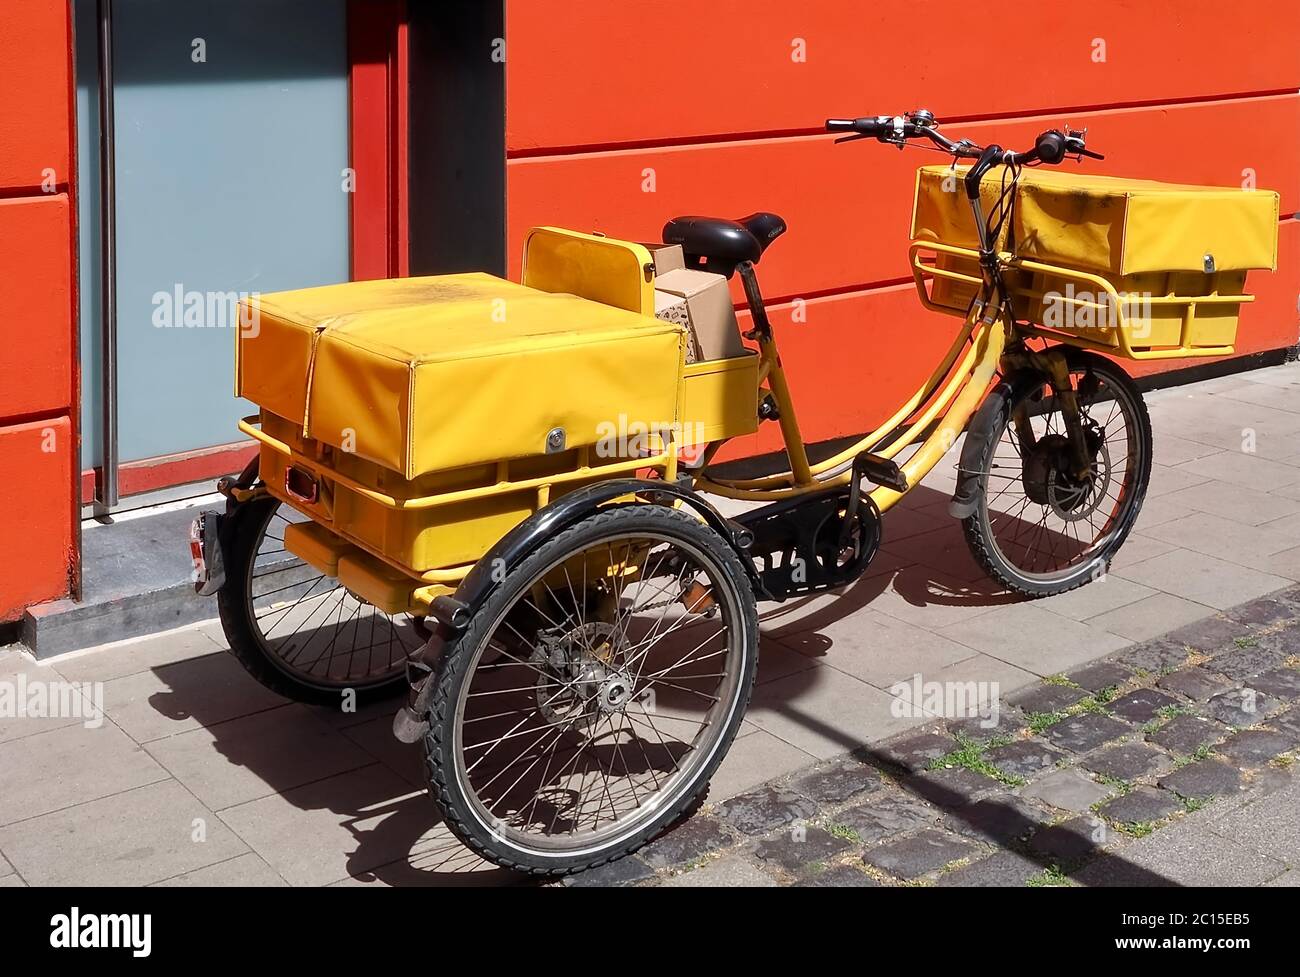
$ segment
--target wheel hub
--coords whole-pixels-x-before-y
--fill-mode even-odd
[[[627,642],[614,625],[603,622],[593,622],[559,634],[542,634],[531,659],[540,671],[536,684],[536,697],[540,711],[549,722],[567,724],[580,730],[589,727],[599,716],[623,711],[633,697],[634,679],[626,670],[615,665],[623,656]]]
[[[1087,517],[1104,497],[1110,481],[1110,461],[1104,438],[1104,432],[1090,428],[1086,433],[1091,458],[1090,470],[1084,478],[1074,476],[1072,452],[1068,438],[1059,434],[1051,434],[1039,439],[1024,462],[1022,479],[1026,496],[1034,503],[1050,507],[1059,518],[1071,522]]]

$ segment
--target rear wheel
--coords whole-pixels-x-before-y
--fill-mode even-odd
[[[1069,378],[1077,397],[1092,470],[1086,478],[1074,478],[1071,451],[1059,400],[1044,380],[1026,380],[992,395],[1005,398],[997,422],[982,447],[977,465],[979,488],[976,510],[962,522],[970,550],[992,576],[1011,590],[1030,596],[1047,596],[1073,589],[1102,574],[1132,528],[1146,493],[1151,468],[1152,438],[1149,416],[1140,392],[1122,369],[1099,356],[1073,354],[1070,359]]]
[[[358,701],[395,694],[405,688],[405,657],[424,645],[423,623],[407,615],[391,616],[355,595],[284,548],[284,527],[306,518],[274,498],[264,497],[241,504],[234,510],[226,547],[226,582],[218,593],[219,613],[231,651],[250,674],[271,690],[298,701],[337,706],[344,694],[353,694]]]
[[[757,662],[758,634],[754,599],[746,571],[729,545],[695,519],[662,506],[635,504],[601,511],[552,538],[506,576],[462,633],[444,648],[432,680],[426,752],[431,795],[451,829],[470,847],[497,864],[537,874],[559,875],[592,867],[633,851],[693,807],[735,736],[750,696]]]

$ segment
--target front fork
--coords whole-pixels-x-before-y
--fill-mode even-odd
[[[1065,425],[1073,466],[1072,476],[1081,481],[1092,475],[1093,459],[1084,430],[1077,392],[1070,383],[1070,370],[1065,351],[1059,346],[1042,351],[1020,349],[1003,353],[1003,370],[1029,369],[1046,377],[1060,406]],[[1026,406],[1016,407],[1012,418],[1021,446],[1032,449],[1036,441]]]

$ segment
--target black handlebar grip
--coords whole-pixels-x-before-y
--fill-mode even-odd
[[[1048,130],[1038,136],[1035,146],[1035,154],[1042,163],[1056,165],[1064,160],[1066,148],[1066,138],[1059,130]]]
[[[877,135],[886,130],[887,125],[882,123],[877,117],[864,117],[855,119],[827,119],[825,125],[826,129],[833,132],[840,131],[854,132],[860,135],[869,136]]]

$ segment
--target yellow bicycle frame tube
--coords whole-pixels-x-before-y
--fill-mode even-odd
[[[852,477],[851,470],[839,471],[862,451],[872,451],[891,459],[916,442],[938,417],[938,424],[901,468],[910,486],[918,483],[935,467],[959,437],[992,383],[1007,341],[1008,326],[1001,317],[1001,300],[975,305],[944,358],[924,384],[884,424],[849,447],[816,465],[809,464],[774,339],[769,337],[760,342],[760,376],[766,376],[779,412],[782,434],[792,469],[784,474],[757,479],[716,479],[703,472],[695,481],[696,488],[728,498],[747,501],[772,501],[848,484]],[[869,494],[882,512],[893,506],[903,494],[880,486]],[[900,436],[883,449],[878,446],[928,399],[928,405]]]

